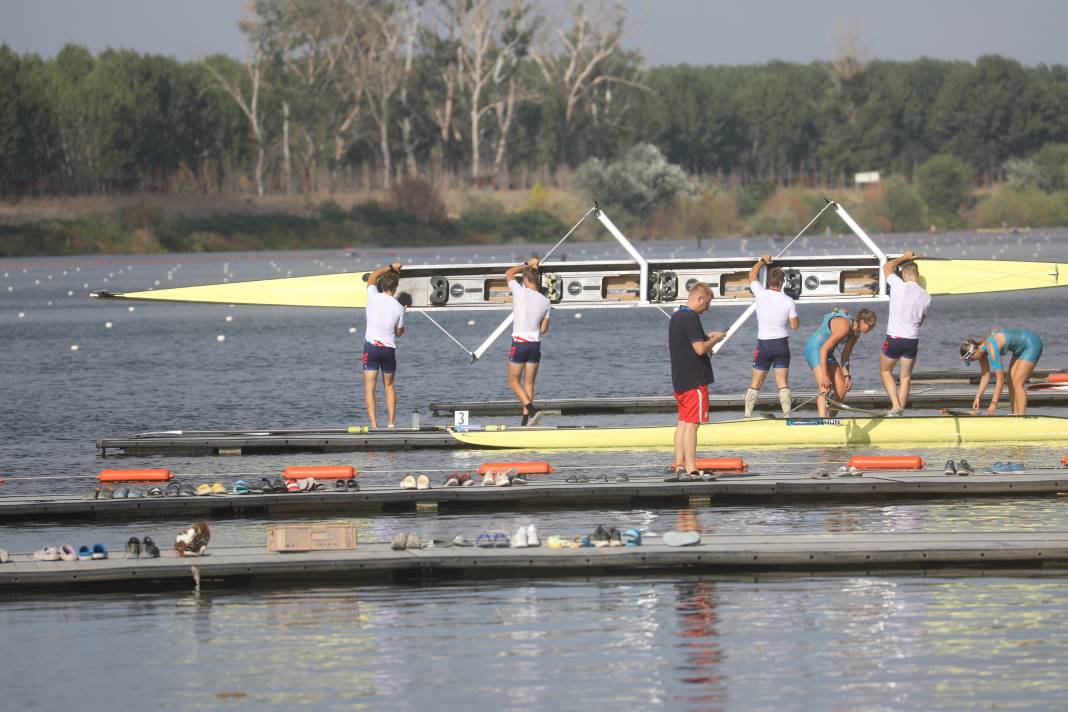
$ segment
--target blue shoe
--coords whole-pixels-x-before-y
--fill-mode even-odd
[[[497,548],[508,548],[510,545],[510,539],[508,535],[502,532],[497,532],[493,534],[493,546]]]
[[[993,464],[991,468],[992,472],[997,473],[1006,473],[1012,471],[1010,465],[1004,462],[999,461]]]
[[[80,545],[77,551],[77,558],[80,560],[90,560],[92,557],[92,549],[87,545]]]
[[[622,534],[622,540],[625,546],[630,546],[632,547],[641,545],[641,534],[639,530],[635,528],[626,529]]]
[[[487,533],[481,533],[476,536],[475,544],[477,547],[486,548],[492,548],[494,545],[492,536]]]
[[[92,559],[106,559],[108,556],[108,554],[106,546],[100,543],[92,545],[91,556]]]
[[[1021,463],[1017,462],[1010,462],[1006,463],[1011,469],[1011,471],[1015,472],[1019,472],[1025,470],[1025,466]]]
[[[246,495],[250,493],[250,489],[247,483],[243,480],[238,480],[234,485],[232,490],[232,494],[239,495]]]

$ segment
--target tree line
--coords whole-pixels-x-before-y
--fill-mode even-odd
[[[388,189],[401,178],[418,175],[436,185],[528,187],[537,181],[566,186],[573,171],[589,160],[614,161],[637,144],[651,144],[687,172],[741,183],[841,185],[857,171],[878,170],[911,178],[921,164],[941,153],[967,163],[981,181],[1002,179],[1010,162],[1032,156],[1048,143],[1068,143],[1068,69],[1061,65],[1029,67],[999,56],[984,56],[974,63],[925,59],[908,62],[869,61],[849,49],[827,62],[724,66],[646,66],[640,55],[623,47],[628,21],[624,9],[607,3],[572,1],[563,18],[548,17],[532,0],[254,0],[239,25],[247,42],[243,58],[214,55],[190,62],[120,49],[93,54],[72,44],[50,59],[0,46],[0,192],[7,194],[71,194],[119,191],[295,193]]]

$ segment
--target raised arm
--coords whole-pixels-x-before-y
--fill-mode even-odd
[[[765,265],[770,265],[771,261],[772,261],[770,255],[766,254],[761,256],[757,262],[752,267],[749,273],[748,280],[749,283],[756,281],[758,281],[759,273],[760,269]]]
[[[509,268],[505,273],[506,281],[510,283],[515,278],[516,274],[520,272],[528,266],[537,268],[540,263],[540,259],[533,257],[526,261]]]
[[[916,256],[912,250],[907,250],[900,256],[891,260],[888,260],[883,266],[883,272],[885,276],[889,277],[898,267],[906,262],[914,260]]]
[[[392,271],[399,273],[402,267],[401,262],[394,262],[394,263],[381,267],[372,272],[368,277],[367,284],[368,287],[377,285],[378,280],[386,273]]]

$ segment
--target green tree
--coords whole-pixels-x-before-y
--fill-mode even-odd
[[[971,167],[956,157],[946,154],[938,154],[921,165],[918,171],[919,192],[929,210],[943,217],[953,217],[961,206],[970,189],[973,172]]]

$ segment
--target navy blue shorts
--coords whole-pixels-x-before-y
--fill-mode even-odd
[[[791,357],[788,336],[776,339],[758,339],[758,344],[754,354],[753,369],[759,371],[766,372],[771,368],[789,368]]]
[[[918,349],[918,338],[904,338],[887,336],[882,345],[882,353],[888,358],[895,360],[902,358],[913,360],[917,359]]]
[[[530,341],[518,341],[513,339],[508,356],[510,363],[517,364],[521,364],[532,363],[536,364],[540,363],[541,352],[540,349],[540,342]]]
[[[363,355],[363,369],[366,371],[380,371],[383,373],[395,373],[397,368],[396,359],[396,352],[395,348],[365,341]]]

